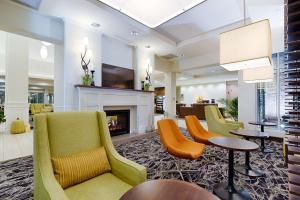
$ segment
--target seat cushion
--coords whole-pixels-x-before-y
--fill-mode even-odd
[[[206,145],[198,143],[191,141],[185,141],[180,144],[173,149],[175,151],[171,152],[174,153],[172,154],[180,158],[182,158],[194,160],[199,158],[202,154],[204,150],[205,146]]]
[[[130,189],[132,188],[132,186],[128,184],[117,178],[117,177],[110,173],[106,173],[104,174],[96,177],[77,185],[70,187],[69,188],[65,190],[66,195],[68,196],[70,200],[116,200],[120,199],[120,197]]]

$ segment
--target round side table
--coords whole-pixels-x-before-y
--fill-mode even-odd
[[[259,146],[255,143],[246,140],[234,138],[229,138],[223,137],[225,138],[212,138],[208,141],[217,146],[228,150],[229,159],[228,166],[228,183],[221,183],[217,184],[214,188],[214,193],[220,198],[224,200],[239,200],[244,199],[249,200],[251,199],[250,195],[246,190],[242,189],[238,190],[234,184],[234,151],[242,151],[246,152],[249,151],[253,151],[259,148]]]

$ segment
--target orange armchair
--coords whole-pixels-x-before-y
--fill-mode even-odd
[[[210,132],[203,128],[198,119],[195,115],[190,115],[185,117],[185,121],[187,129],[190,135],[196,142],[203,143],[208,145],[212,145],[211,144],[209,141],[210,138],[217,137],[224,137],[221,135],[216,133]]]
[[[199,158],[202,154],[205,148],[204,144],[197,143],[186,138],[179,129],[174,120],[170,119],[162,119],[164,120],[159,120],[157,123],[158,127],[158,131],[160,135],[160,139],[167,151],[172,155],[178,158],[188,159],[191,160],[195,160]],[[184,180],[182,173],[183,172],[198,172],[198,170],[181,170],[180,164],[180,160],[178,160],[178,166],[176,165],[178,169],[179,170],[167,171],[168,172],[178,172],[183,180]]]

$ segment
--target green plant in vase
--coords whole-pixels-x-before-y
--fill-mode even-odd
[[[86,86],[90,86],[92,82],[92,76],[90,74],[86,74],[82,76],[82,84]]]
[[[149,91],[151,84],[149,83],[145,83],[144,88],[145,91]]]
[[[0,111],[0,124],[4,123],[5,121],[6,123],[6,119],[3,111]]]
[[[238,118],[238,99],[237,97],[231,100],[228,100],[223,98],[219,100],[219,102],[226,105],[225,112],[235,120],[239,119]]]

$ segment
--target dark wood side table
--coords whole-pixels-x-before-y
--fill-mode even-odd
[[[261,132],[264,132],[264,127],[267,126],[271,127],[272,125],[273,127],[278,125],[276,123],[268,122],[258,122],[252,121],[250,122],[249,123],[249,124],[254,125],[260,126]],[[266,138],[261,138],[261,151],[264,153],[270,153],[274,152],[273,150],[265,147],[265,141],[264,139]]]
[[[216,200],[220,199],[208,191],[194,184],[187,182],[177,180],[169,179],[162,179],[160,180],[153,180],[142,183],[131,189],[122,196],[119,200],[197,200],[201,199],[210,200]]]
[[[242,174],[252,177],[256,177],[263,176],[264,174],[262,171],[252,168],[250,164],[250,153],[251,152],[247,151],[245,153],[245,164],[243,165],[239,165],[235,167],[235,171],[236,171]],[[269,134],[265,132],[261,132],[256,130],[238,129],[236,130],[230,130],[229,132],[232,134],[244,137],[247,140],[251,139],[249,138],[254,138],[254,139],[258,138],[262,139],[270,137],[269,136]]]
[[[208,141],[215,145],[222,148],[228,149],[229,153],[228,172],[228,183],[221,183],[217,184],[214,188],[214,193],[219,197],[224,200],[232,200],[251,199],[250,195],[246,190],[242,189],[238,190],[234,184],[234,151],[242,151],[246,152],[249,151],[253,151],[259,148],[259,146],[255,143],[245,140],[234,138],[225,137],[223,138],[212,138]]]

